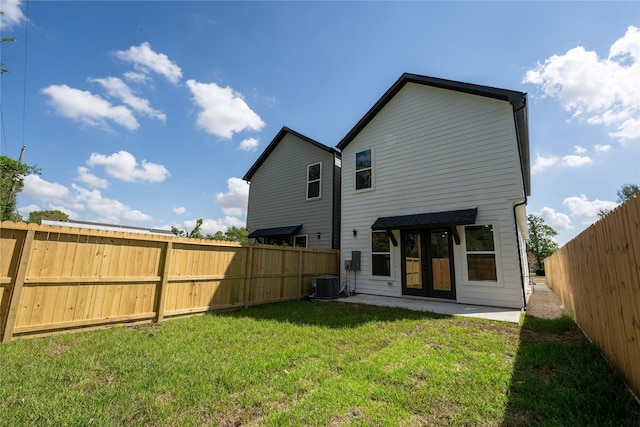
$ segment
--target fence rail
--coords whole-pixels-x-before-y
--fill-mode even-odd
[[[548,284],[560,298],[565,308],[574,315],[575,320],[587,336],[600,347],[606,358],[624,374],[630,387],[640,397],[640,198],[635,196],[591,226],[545,260],[546,278]]]
[[[339,271],[339,251],[220,242],[143,234],[8,222],[0,223],[0,335],[5,343],[17,336],[46,334],[62,330],[91,328],[108,324],[138,321],[162,322],[165,317],[197,313],[218,309],[238,308],[305,297],[312,293],[312,277],[322,275],[337,275]]]

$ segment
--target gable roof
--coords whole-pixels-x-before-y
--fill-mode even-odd
[[[313,145],[320,149],[332,154],[339,153],[336,149],[329,147],[303,135],[285,126],[284,126],[274,138],[260,156],[243,177],[243,180],[248,182],[254,174],[271,153],[287,134],[293,135],[304,141]]]
[[[511,102],[514,114],[522,174],[526,194],[530,196],[530,170],[527,93],[509,90],[431,77],[407,73],[404,73],[386,92],[335,147],[343,151],[349,144],[405,85],[409,83],[414,83],[486,97]]]

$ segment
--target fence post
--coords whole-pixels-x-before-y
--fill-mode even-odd
[[[172,241],[168,241],[165,250],[163,265],[163,271],[160,283],[159,284],[160,287],[157,293],[158,297],[156,309],[156,316],[155,323],[162,323],[164,315],[167,289],[169,278],[171,258],[173,243]]]
[[[10,299],[8,313],[2,342],[6,343],[12,340],[14,330],[17,320],[22,291],[26,275],[26,273],[35,235],[35,228],[30,228],[27,232],[23,243],[15,278],[13,289]]]
[[[300,300],[301,298],[303,283],[303,264],[304,258],[302,249],[299,250],[298,271],[298,289],[297,300]]]
[[[251,283],[252,267],[253,261],[253,246],[249,246],[248,250],[249,252],[247,256],[248,259],[245,271],[244,294],[244,308],[247,309],[249,304],[249,300],[251,295],[250,289]]]

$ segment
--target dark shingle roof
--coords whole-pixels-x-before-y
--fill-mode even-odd
[[[266,159],[287,134],[288,133],[294,135],[302,140],[330,153],[339,153],[336,149],[327,146],[303,135],[285,126],[279,132],[270,143],[264,151],[243,177],[243,180],[250,181],[252,176],[259,168]]]

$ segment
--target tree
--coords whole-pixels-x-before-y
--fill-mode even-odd
[[[618,189],[617,194],[617,203],[623,203],[635,195],[640,193],[640,187],[636,184],[624,184]],[[608,214],[612,209],[600,209],[597,213],[598,217],[602,218]]]
[[[640,192],[640,187],[636,184],[623,184],[617,192],[618,199],[617,200],[618,203],[624,203],[624,202]]]
[[[225,232],[225,240],[230,241],[244,242],[248,242],[248,232],[247,228],[243,227],[238,228],[238,227],[233,226]]]
[[[34,223],[41,224],[43,218],[65,221],[69,219],[69,216],[65,213],[59,210],[46,210],[42,211],[34,211],[29,214],[28,223]]]
[[[233,226],[225,232],[219,230],[213,235],[209,234],[203,235],[201,229],[203,223],[203,219],[197,219],[196,225],[192,231],[188,233],[186,230],[173,226],[171,228],[171,232],[175,235],[179,237],[195,238],[211,240],[225,241],[248,242],[248,230],[244,227],[240,227],[240,228]]]
[[[31,174],[40,174],[40,168],[22,163],[7,156],[0,156],[0,202],[1,220],[14,220],[16,217],[16,206],[17,196],[22,190],[24,186],[24,177]]]
[[[558,234],[551,226],[545,224],[543,217],[531,214],[527,216],[529,231],[529,238],[527,241],[527,251],[532,254],[536,261],[537,265],[537,270],[544,270],[544,266],[543,263],[545,258],[553,254],[558,248],[558,243],[552,238]]]
[[[174,226],[171,227],[171,232],[175,235],[179,237],[195,238],[202,239],[206,238],[202,234],[200,230],[203,223],[203,218],[196,219],[196,226],[188,233],[184,230]]]

